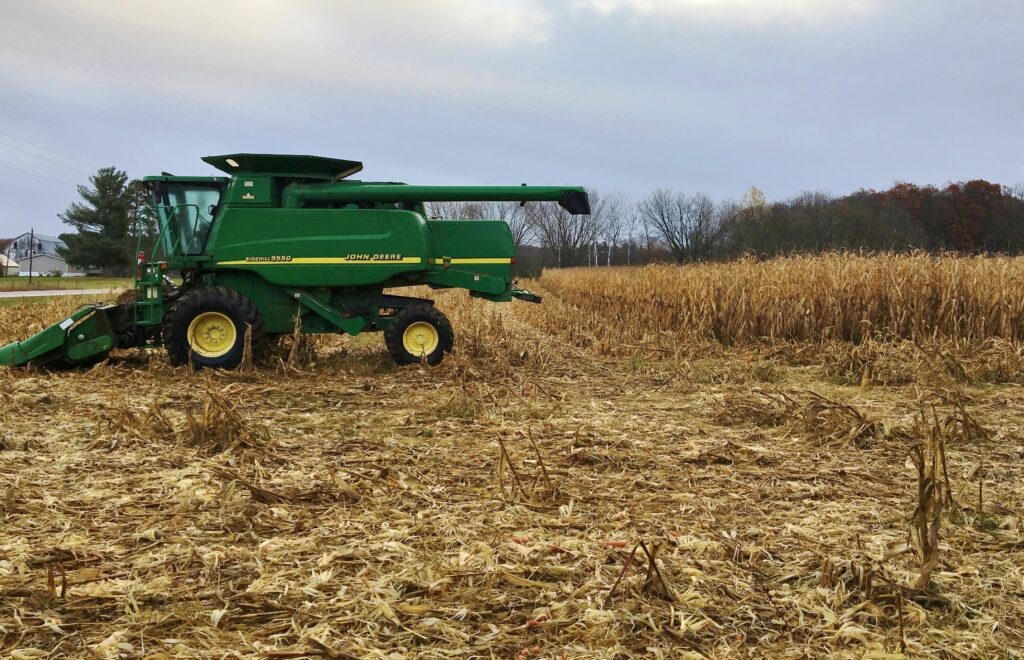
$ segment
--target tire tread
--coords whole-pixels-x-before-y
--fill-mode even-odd
[[[454,345],[454,331],[449,320],[442,312],[432,305],[423,305],[405,307],[396,313],[391,323],[384,332],[385,342],[388,352],[397,365],[418,364],[421,359],[417,356],[413,356],[403,347],[402,336],[405,329],[411,324],[418,321],[427,321],[436,327],[439,333],[439,347],[434,353],[427,357],[427,362],[432,365],[440,363],[446,353],[450,353]]]
[[[198,288],[182,296],[165,316],[162,328],[163,340],[171,362],[175,365],[182,365],[188,362],[190,353],[187,337],[179,337],[177,333],[186,333],[197,306],[237,312],[251,329],[250,344],[253,355],[257,355],[259,350],[264,345],[265,333],[261,312],[252,301],[235,290],[220,286]],[[195,367],[214,366],[234,369],[239,363],[218,365],[204,364],[193,355],[192,360]]]

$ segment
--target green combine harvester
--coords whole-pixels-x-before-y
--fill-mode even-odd
[[[121,304],[84,306],[59,323],[27,339],[0,348],[0,365],[87,365],[103,359],[113,348],[166,348],[172,364],[232,369],[241,363],[248,343],[254,355],[274,337],[300,331],[305,334],[383,332],[387,349],[398,364],[437,363],[453,348],[454,334],[448,319],[429,300],[392,294],[394,288],[423,285],[436,289],[466,289],[471,295],[500,303],[517,299],[538,303],[541,297],[516,287],[511,277],[515,256],[511,232],[505,222],[433,220],[426,216],[424,203],[482,201],[555,201],[571,214],[590,214],[588,197],[581,187],[507,186],[426,186],[358,181],[346,178],[362,170],[360,162],[309,156],[238,154],[202,158],[229,177],[160,175],[145,178],[159,219],[159,237],[148,255],[140,251],[133,300]],[[168,277],[170,271],[181,273],[180,286]]]

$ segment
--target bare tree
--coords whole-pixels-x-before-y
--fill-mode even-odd
[[[736,226],[743,214],[749,212],[749,208],[744,206],[744,201],[726,200],[719,203],[716,208],[717,221],[719,226],[719,234],[712,248],[713,255],[717,258],[728,256],[730,236],[730,231]]]
[[[443,201],[441,202],[431,202],[427,204],[427,215],[432,218],[448,220],[457,220],[480,219],[484,218],[484,208],[482,204],[477,202],[459,202]]]
[[[631,204],[624,210],[623,217],[623,233],[625,238],[626,256],[626,265],[631,265],[632,261],[632,252],[637,232],[640,227],[639,211],[637,204]]]
[[[685,238],[687,230],[684,224],[684,213],[687,203],[685,196],[667,189],[657,189],[651,193],[639,203],[639,210],[648,233],[648,244],[650,244],[651,233],[661,237],[671,250],[675,258],[682,260],[687,254]]]
[[[639,211],[649,229],[667,245],[675,261],[690,261],[709,258],[722,233],[723,223],[713,200],[707,195],[699,193],[689,197],[681,193],[669,190],[660,189],[653,192],[640,202]]]
[[[585,264],[597,235],[594,211],[601,198],[596,191],[588,190],[591,200],[592,215],[572,215],[556,204],[536,203],[527,206],[527,221],[542,246],[552,253],[558,268]]]
[[[629,210],[623,196],[618,193],[613,193],[606,196],[598,196],[597,202],[592,198],[592,210],[596,227],[597,239],[605,244],[606,250],[606,265],[610,266],[612,262],[614,249],[619,244],[625,230]],[[599,264],[595,254],[595,266]]]

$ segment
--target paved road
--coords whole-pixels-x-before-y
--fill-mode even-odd
[[[104,289],[73,289],[51,290],[29,290],[7,291],[0,291],[0,298],[17,298],[40,297],[74,296],[87,295],[103,295],[115,293],[119,293],[122,289]]]

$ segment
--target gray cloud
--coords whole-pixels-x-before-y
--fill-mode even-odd
[[[777,199],[808,188],[845,192],[864,186],[883,187],[897,179],[938,183],[977,176],[1008,183],[1024,180],[1024,132],[1020,112],[1024,81],[1016,72],[1024,56],[1016,30],[1024,16],[1024,7],[1017,1],[859,0],[567,0],[563,2],[450,0],[375,2],[185,1],[162,3],[8,0],[0,36],[0,130],[96,165],[118,165],[136,176],[157,172],[204,173],[201,155],[234,151],[311,153],[363,159],[367,177],[434,182],[572,182],[638,195],[660,185],[733,197],[755,184]],[[76,196],[73,187],[0,168],[0,236],[33,225],[50,233],[62,229],[56,215]],[[76,168],[62,167],[0,146],[0,163],[69,184],[84,182],[87,166],[36,151]],[[0,143],[35,150],[0,134]]]

